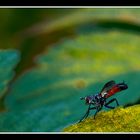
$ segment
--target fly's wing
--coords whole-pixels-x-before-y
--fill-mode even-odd
[[[112,81],[107,82],[102,89],[100,93],[102,96],[102,94],[107,92],[109,90],[116,84],[114,80],[110,80]]]

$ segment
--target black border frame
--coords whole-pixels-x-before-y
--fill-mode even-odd
[[[140,6],[140,2],[137,0],[132,0],[134,1],[130,0],[33,0],[35,1],[27,0],[3,0],[5,1],[0,1],[0,6]]]

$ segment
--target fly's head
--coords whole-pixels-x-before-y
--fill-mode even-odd
[[[85,100],[85,104],[87,104],[87,105],[91,103],[92,102],[92,98],[89,96],[85,96],[87,97],[82,97],[79,99],[84,100]]]

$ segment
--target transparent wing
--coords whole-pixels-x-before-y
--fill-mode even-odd
[[[110,80],[112,81],[107,82],[102,89],[100,93],[101,93],[105,92],[109,90],[116,84],[114,80]]]

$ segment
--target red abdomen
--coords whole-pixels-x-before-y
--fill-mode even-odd
[[[121,90],[118,85],[114,85],[116,86],[112,87],[112,89],[110,89],[107,93],[106,98],[110,97],[111,96],[120,91],[121,91]]]

